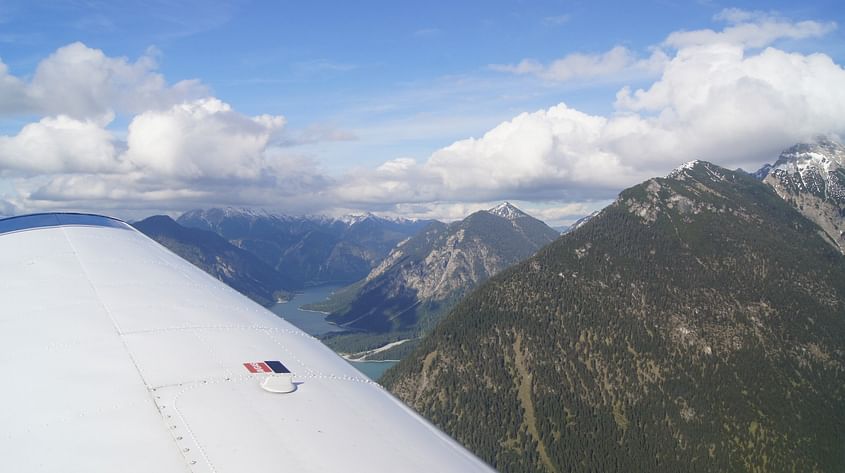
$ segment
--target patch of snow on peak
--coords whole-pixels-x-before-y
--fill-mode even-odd
[[[792,147],[782,153],[773,168],[786,171],[792,173],[796,172],[803,173],[806,169],[814,168],[818,171],[830,172],[845,166],[845,148],[840,144],[830,141],[821,141],[821,142],[809,144],[799,144]]]
[[[774,165],[771,172],[782,182],[792,182],[811,192],[841,201],[845,201],[845,183],[841,175],[845,169],[845,145],[826,139],[821,139],[814,143],[806,143],[798,144],[784,151]]]
[[[698,164],[702,162],[702,161],[696,159],[685,163],[679,166],[672,171],[666,177],[670,179],[675,179],[684,175],[685,175],[685,171],[694,169]]]
[[[526,216],[526,214],[519,209],[508,202],[505,202],[493,208],[488,210],[487,212],[494,215],[510,220]]]
[[[237,217],[241,216],[246,217],[263,218],[276,216],[273,214],[263,209],[259,209],[238,207],[227,207],[223,209],[223,215],[226,217]]]
[[[362,213],[356,213],[350,214],[337,218],[336,220],[340,221],[349,226],[351,226],[370,219],[382,222],[389,222],[399,224],[417,223],[420,219],[416,218],[394,217],[376,215],[371,212],[364,212]]]
[[[378,218],[377,216],[369,212],[362,213],[356,213],[343,216],[338,219],[342,222],[350,226],[354,225],[361,222],[371,218]]]
[[[241,207],[225,207],[221,208],[196,209],[185,212],[180,218],[192,218],[201,220],[206,222],[217,221],[224,218],[247,218],[251,219],[264,218],[269,218],[282,219],[289,218],[284,215],[271,212],[264,209],[256,209]]]

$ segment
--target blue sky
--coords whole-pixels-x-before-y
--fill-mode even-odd
[[[491,1],[410,3],[391,1],[336,2],[244,1],[122,2],[68,1],[5,2],[0,8],[0,57],[10,76],[23,83],[36,82],[38,67],[64,47],[78,42],[108,59],[128,64],[151,63],[115,90],[132,96],[140,76],[162,78],[168,98],[149,110],[159,110],[206,96],[223,102],[239,117],[284,116],[284,126],[274,126],[256,153],[276,163],[253,173],[192,171],[188,177],[154,173],[173,166],[139,166],[142,154],[125,153],[130,124],[145,111],[144,107],[112,105],[123,98],[105,97],[97,110],[4,106],[0,129],[10,141],[28,124],[65,115],[98,122],[109,132],[115,167],[90,166],[84,155],[56,157],[58,161],[82,163],[78,166],[31,166],[23,172],[10,165],[0,177],[0,191],[8,208],[18,211],[58,208],[109,210],[120,213],[184,210],[196,205],[270,205],[291,213],[369,210],[450,218],[497,200],[512,199],[539,210],[549,209],[547,218],[561,224],[606,203],[623,187],[646,175],[699,156],[677,156],[678,162],[632,164],[634,147],[610,150],[606,143],[582,152],[614,153],[609,173],[626,172],[625,178],[601,180],[553,165],[560,178],[546,182],[538,170],[510,182],[473,182],[465,186],[446,177],[413,180],[447,158],[432,159],[453,143],[481,136],[525,112],[547,111],[559,104],[589,116],[611,118],[621,113],[617,95],[622,88],[647,90],[666,77],[666,65],[697,44],[666,41],[674,31],[726,31],[733,26],[752,25],[760,38],[726,39],[741,46],[747,59],[772,47],[786,54],[822,54],[832,61],[834,73],[845,60],[844,9],[836,2],[613,2]],[[145,190],[132,195],[108,192],[98,196],[66,191],[71,182],[97,182],[104,188],[114,185],[133,168],[133,182]],[[480,143],[453,157],[457,170],[504,163],[499,157],[475,156],[497,146]],[[277,187],[326,186],[307,199],[283,194],[268,198],[267,175]],[[744,159],[733,155],[724,164],[761,164],[774,146],[750,149]],[[653,108],[642,102],[624,110],[647,118],[678,107],[675,103]],[[400,161],[404,178],[373,171],[407,157],[423,168],[408,171],[408,162]],[[544,148],[542,161],[559,163],[576,151],[550,152]],[[184,80],[196,81],[190,92],[180,95],[166,89]],[[841,133],[825,115],[815,131],[826,134]],[[219,188],[231,188],[230,179],[244,190],[221,199]],[[581,54],[587,62],[566,61],[555,71],[552,62]],[[335,190],[339,182],[359,182],[340,193]],[[307,169],[304,174],[276,172],[282,168]],[[17,143],[8,153],[26,154]],[[157,179],[167,185],[138,184]],[[533,136],[527,131],[515,138],[526,140]],[[369,185],[383,192],[359,191]],[[807,93],[823,93],[819,84]],[[657,49],[666,51],[666,57],[653,55]],[[762,131],[750,130],[750,140]]]

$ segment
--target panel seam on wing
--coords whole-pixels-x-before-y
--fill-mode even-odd
[[[30,434],[37,430],[41,430],[53,428],[57,425],[66,424],[91,415],[99,415],[103,414],[123,411],[138,406],[137,401],[125,404],[116,404],[107,408],[101,406],[94,410],[81,410],[75,411],[73,415],[65,415],[67,416],[51,419],[48,423],[34,424],[28,425],[25,433]],[[10,430],[6,432],[6,437],[10,439],[16,438],[15,432]]]
[[[61,230],[81,270],[82,274],[90,287],[94,295],[97,302],[109,319],[111,323],[116,335],[120,341],[124,351],[147,393],[152,405],[158,409],[160,415],[164,415],[161,410],[156,401],[156,397],[150,389],[150,386],[136,359],[128,345],[119,325],[111,311],[102,298],[96,286],[93,282],[84,264],[81,259],[77,250],[67,232],[62,228]],[[175,438],[171,435],[175,447],[179,450],[179,445]],[[166,427],[166,422],[163,422],[163,427]]]
[[[172,388],[185,387],[177,393],[177,397],[182,393],[195,389],[207,384],[220,384],[230,382],[250,382],[261,378],[255,374],[248,375],[236,375],[221,377],[216,377],[178,383],[151,386],[149,390],[158,390]],[[325,380],[334,381],[353,382],[361,384],[373,385],[381,390],[385,390],[382,386],[371,380],[362,377],[319,374],[305,374],[293,373],[295,380]]]
[[[93,282],[73,243],[63,227],[62,232],[79,266],[86,281],[91,288],[97,302],[108,317],[124,349],[124,351],[131,361],[144,386],[149,386],[142,373],[138,364],[127,344],[122,334],[120,326],[114,317],[111,311],[104,302],[96,286]]]
[[[254,381],[257,377],[253,375],[241,375],[209,380],[205,380],[191,383],[187,387],[183,384],[177,385],[164,386],[153,388],[153,391],[178,386],[185,386],[175,393],[172,399],[172,407],[191,439],[193,444],[197,447],[203,459],[212,472],[217,472],[216,468],[209,457],[205,448],[191,427],[191,426],[179,408],[179,401],[182,395],[208,385],[236,382],[240,383]],[[347,376],[323,375],[296,375],[296,378],[305,380],[312,379],[325,379],[336,381],[356,382],[361,384],[374,385],[379,391],[385,392],[383,388],[375,382],[362,378],[358,378]],[[166,406],[160,406],[160,410],[166,408]],[[178,446],[178,439],[173,439],[176,440]]]
[[[121,332],[122,335],[129,335],[153,333],[174,331],[197,330],[250,330],[271,331],[301,336],[305,338],[309,338],[314,339],[315,337],[299,330],[285,329],[261,326],[239,325],[194,325],[190,326],[176,326],[137,330]]]

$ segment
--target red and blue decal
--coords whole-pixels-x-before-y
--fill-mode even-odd
[[[251,362],[249,363],[245,363],[243,364],[250,373],[268,373],[273,372],[265,362]]]
[[[279,361],[264,361],[260,362],[253,362],[243,363],[244,367],[251,373],[276,373],[281,374],[290,373],[290,370]]]

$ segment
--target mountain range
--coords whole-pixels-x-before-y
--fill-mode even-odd
[[[400,243],[362,280],[335,295],[325,303],[312,305],[307,308],[330,311],[329,320],[354,331],[385,335],[367,338],[365,346],[348,347],[341,343],[343,335],[334,334],[327,342],[335,348],[359,351],[400,338],[415,338],[428,331],[436,325],[440,317],[472,289],[496,273],[530,256],[542,247],[559,237],[559,233],[509,203],[504,203],[492,209],[475,212],[464,219],[447,225],[439,222],[431,224],[418,234]],[[380,353],[381,357],[397,356],[398,349]],[[400,349],[405,352],[414,344],[406,344]],[[358,334],[354,339],[364,341]]]
[[[767,174],[764,181],[702,161],[688,163],[664,178],[651,179],[622,192],[616,201],[584,224],[545,247],[535,255],[491,278],[461,301],[413,351],[380,381],[393,393],[502,472],[681,471],[843,471],[845,467],[845,261],[829,231],[822,231],[813,221],[827,222],[828,216],[807,219],[807,209],[835,200],[835,184],[801,166],[807,148],[798,147]],[[789,186],[771,182],[770,175]]]
[[[329,282],[351,282],[362,278],[389,253],[397,243],[413,235],[433,221],[428,220],[388,219],[369,214],[357,215],[339,218],[296,216],[289,216],[248,209],[215,208],[186,212],[177,219],[178,223],[187,227],[213,231],[234,245],[251,253],[293,281],[299,287]]]
[[[325,340],[340,351],[370,350],[378,358],[405,358],[381,380],[395,394],[503,472],[538,471],[840,471],[845,465],[845,178],[845,146],[823,139],[792,147],[752,175],[697,160],[683,165],[664,178],[654,178],[624,191],[612,205],[559,233],[507,203],[453,223],[382,218],[367,214],[342,218],[292,217],[243,209],[212,209],[187,212],[176,222],[160,215],[135,224],[142,231],[260,303],[270,305],[298,287],[332,280],[357,281],[313,309],[330,311],[329,319],[351,330]]]

